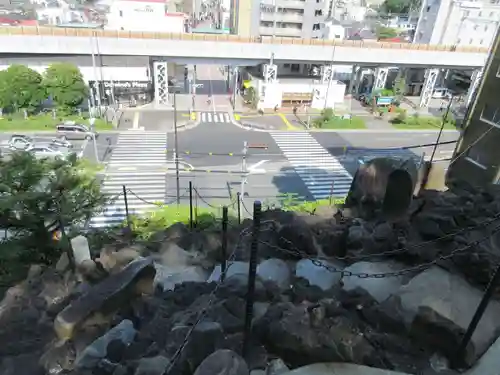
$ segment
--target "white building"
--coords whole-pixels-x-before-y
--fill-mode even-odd
[[[322,29],[323,33],[322,39],[333,40],[344,40],[346,36],[345,28],[337,21],[335,20],[327,20],[329,21],[325,21],[324,26]]]
[[[116,0],[110,6],[109,13],[107,17],[107,25],[105,29],[134,31],[155,32],[162,32],[183,33],[185,30],[185,15],[182,13],[169,13],[166,11],[167,7],[165,0]]]
[[[414,43],[437,44],[464,46],[488,47],[491,43],[499,24],[500,18],[500,0],[473,1],[451,0],[423,0],[422,6],[418,23],[415,34]]]

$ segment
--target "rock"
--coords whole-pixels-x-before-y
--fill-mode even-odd
[[[155,264],[156,273],[155,280],[155,285],[159,287],[164,291],[174,289],[176,285],[186,282],[206,282],[209,276],[204,269],[198,266],[170,267],[164,266],[160,264]]]
[[[390,238],[394,236],[394,231],[393,227],[390,223],[386,222],[376,225],[373,231],[373,238],[377,241],[386,241],[392,239]]]
[[[249,266],[247,262],[234,261],[227,264],[226,276],[226,280],[230,279],[233,275],[242,275],[248,278]],[[221,275],[221,266],[217,265],[214,269],[207,282],[219,282]]]
[[[76,266],[87,260],[91,260],[90,250],[87,238],[81,235],[71,239],[71,245]]]
[[[329,262],[324,260],[319,260],[301,259],[296,265],[295,277],[303,278],[308,281],[311,286],[317,286],[323,290],[328,290],[339,284],[341,278],[339,273],[332,272],[325,267],[331,267],[339,269],[343,267],[336,266],[333,262]]]
[[[271,306],[265,316],[256,323],[256,333],[266,345],[273,348],[275,353],[294,366],[334,359],[362,364],[370,364],[376,360],[376,354],[374,349],[357,328],[348,318],[348,314],[332,301],[325,300],[315,304],[304,303],[300,305],[294,305],[290,303],[282,303]]]
[[[76,367],[80,369],[91,369],[95,367],[100,360],[106,357],[108,345],[112,340],[120,340],[123,344],[128,345],[132,342],[136,334],[136,330],[134,329],[133,324],[130,320],[123,320],[121,323],[114,327],[103,336],[97,339],[79,355],[76,361]]]
[[[139,360],[139,363],[135,372],[134,375],[163,375],[166,371],[170,365],[170,360],[162,355],[148,358],[143,358]]]
[[[415,323],[419,328],[414,327],[413,332],[419,331],[420,337],[424,336],[431,340],[427,342],[439,346],[440,351],[446,355],[451,349],[446,347],[450,342],[458,342],[468,326],[481,299],[483,293],[470,285],[460,277],[452,274],[438,267],[433,267],[416,276],[406,285],[405,285],[394,295],[396,303],[400,304],[399,308],[409,329]],[[474,363],[477,358],[484,353],[500,331],[500,322],[498,318],[500,314],[500,305],[499,301],[491,300],[473,335],[465,356],[466,363],[470,365]],[[445,334],[448,339],[443,341]]]
[[[219,350],[213,353],[204,360],[195,371],[194,375],[249,375],[250,372],[246,363],[239,355],[232,351],[223,349],[225,350]]]
[[[293,256],[300,250],[300,253],[314,256],[318,254],[319,247],[313,234],[309,226],[303,220],[295,219],[292,224],[284,224],[278,231],[277,236],[279,237],[277,243],[280,248],[289,252],[288,257]]]
[[[54,322],[54,328],[57,334],[60,339],[68,339],[72,337],[74,329],[92,314],[97,312],[103,309],[109,311],[115,310],[124,302],[129,302],[136,292],[152,292],[153,288],[153,281],[155,274],[155,269],[151,260],[145,259],[141,259],[131,263],[119,273],[110,276],[98,284],[89,289],[89,291],[74,301],[58,314]]]
[[[138,248],[131,247],[125,248],[115,252],[112,248],[105,248],[101,251],[100,256],[96,261],[102,265],[104,269],[112,273],[116,273],[120,271],[130,263],[135,260],[141,256],[141,252]]]
[[[255,370],[250,371],[250,375],[266,375],[266,371],[264,370],[259,369],[255,369]]]
[[[5,357],[0,360],[0,374],[5,375],[44,375],[44,371],[42,367],[38,364],[39,353],[27,353],[15,356],[9,357]]]
[[[359,288],[365,292],[378,302],[381,303],[391,295],[397,292],[403,284],[406,284],[411,278],[410,274],[405,276],[380,278],[370,278],[366,279],[355,277],[347,277],[343,279],[343,289],[346,291],[353,291],[358,288]],[[344,270],[358,274],[362,273],[373,274],[381,274],[399,271],[407,267],[396,262],[381,262],[375,263],[362,261],[364,262],[356,262]]]
[[[370,367],[355,364],[345,363],[315,363],[315,364],[304,366],[282,374],[283,375],[410,375],[405,373]]]
[[[497,338],[496,340],[482,357],[475,363],[473,367],[465,372],[464,375],[497,375],[499,371],[498,370],[500,367],[500,338]]]
[[[369,234],[363,226],[359,225],[360,226],[357,225],[349,227],[347,237],[347,247],[351,249],[358,249],[362,248],[365,240],[369,235]]]
[[[424,240],[433,240],[444,236],[457,230],[458,229],[453,216],[446,212],[424,211],[416,216],[414,219],[413,224]]]
[[[267,259],[258,265],[257,270],[257,276],[263,281],[269,281],[275,283],[280,289],[284,290],[289,288],[291,283],[291,272],[290,268],[287,263],[280,259]]]
[[[289,369],[283,361],[283,360],[279,359],[275,359],[270,362],[267,367],[265,375],[281,375],[289,371]]]

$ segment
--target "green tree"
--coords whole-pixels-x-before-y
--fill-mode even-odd
[[[385,0],[379,9],[384,13],[389,14],[406,14],[420,10],[421,4],[421,0]]]
[[[22,245],[21,260],[32,263],[37,262],[49,263],[60,255],[62,242],[55,243],[52,238],[53,231],[63,225],[67,231],[83,223],[92,215],[99,211],[109,200],[101,193],[99,184],[95,179],[95,175],[88,174],[74,154],[65,160],[59,159],[37,159],[28,152],[13,153],[9,158],[0,158],[0,172],[2,176],[0,183],[0,228],[7,229],[15,235],[11,241]]]
[[[378,39],[387,39],[397,37],[398,33],[395,29],[387,27],[382,26],[378,26],[376,30],[376,35]]]
[[[394,82],[393,90],[397,100],[400,102],[405,94],[406,94],[407,86],[405,76],[404,78],[403,73],[400,69]]]
[[[78,67],[69,63],[54,63],[49,66],[46,71],[44,77],[44,84],[47,92],[60,110],[67,111],[72,111],[84,101],[87,99],[89,93],[88,88]]]
[[[15,64],[0,73],[0,107],[16,111],[24,109],[30,112],[34,111],[46,97],[46,93],[42,84],[42,77],[38,72],[23,65],[19,65]]]

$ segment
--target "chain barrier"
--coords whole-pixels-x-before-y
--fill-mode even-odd
[[[401,270],[382,273],[359,273],[348,271],[345,269],[340,269],[324,263],[325,260],[333,260],[334,258],[329,259],[325,258],[312,257],[299,250],[294,246],[294,250],[283,249],[282,247],[263,241],[259,241],[260,243],[290,255],[310,260],[315,266],[323,268],[330,272],[340,274],[341,278],[348,277],[356,277],[361,279],[374,278],[399,277],[410,273],[419,272],[429,268],[435,265],[439,262],[451,259],[469,249],[476,246],[489,239],[490,239],[493,234],[500,232],[500,224],[492,230],[492,232],[477,240],[454,250],[449,255],[440,255],[434,260]],[[291,243],[291,242],[281,237],[283,239]]]
[[[127,192],[131,193],[133,196],[144,203],[159,207],[162,207],[167,206],[176,202],[177,201],[177,197],[167,196],[168,197],[173,197],[172,201],[166,202],[165,203],[155,202],[149,201],[141,197],[133,191],[131,189],[127,189]],[[180,196],[179,198],[181,199],[186,197],[189,193],[189,189],[186,189]]]
[[[216,206],[215,206],[209,203],[198,191],[198,189],[193,187],[193,189],[197,197],[204,203],[211,208],[215,209],[219,209],[224,205]],[[234,206],[237,202],[237,198],[232,198],[229,203],[229,204],[223,206],[230,206],[234,207]]]

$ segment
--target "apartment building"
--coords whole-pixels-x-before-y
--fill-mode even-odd
[[[476,185],[482,186],[493,183],[498,184],[500,180],[500,104],[498,100],[500,94],[500,35],[497,29],[489,57],[485,66],[482,80],[470,105],[464,121],[464,129],[460,140],[456,148],[454,157],[457,161],[452,162],[448,170],[448,179],[458,179]]]
[[[239,2],[237,12],[234,16],[233,28],[238,35],[245,36],[270,36],[300,38],[321,38],[323,34],[322,29],[324,28],[323,24],[326,18],[329,4],[328,0],[244,0]]]
[[[500,19],[500,0],[486,0],[474,1],[452,0],[423,0],[418,23],[415,31],[414,43],[433,44],[443,44],[447,45],[488,47],[491,43],[496,32]]]

